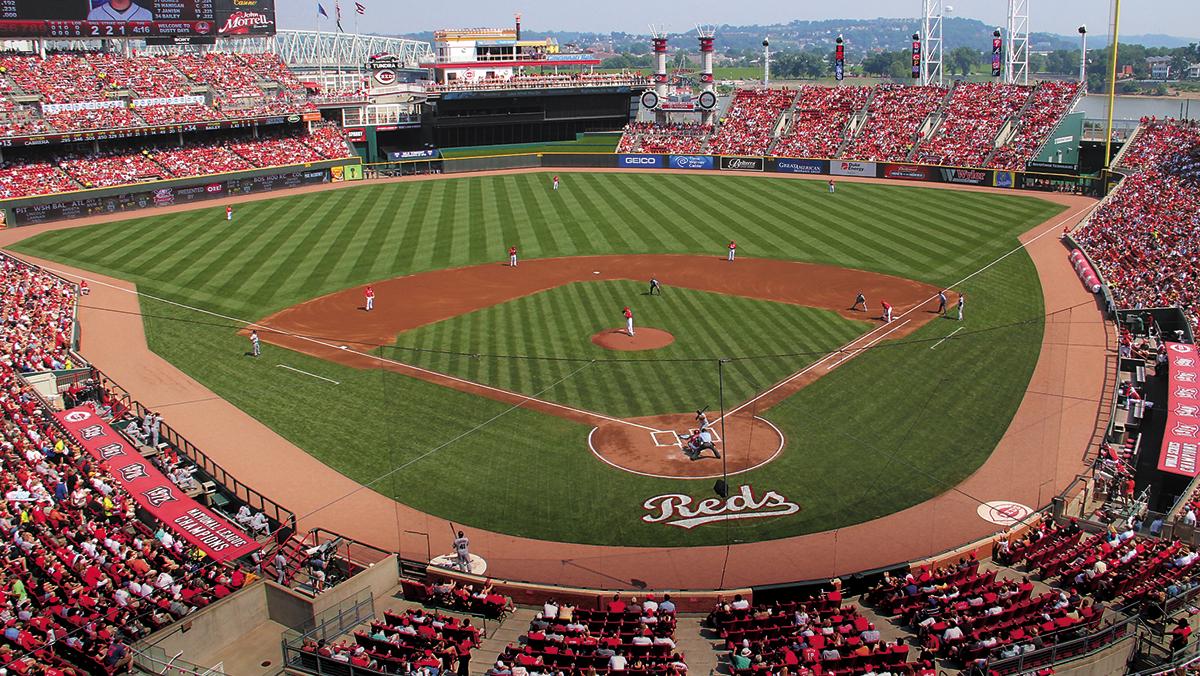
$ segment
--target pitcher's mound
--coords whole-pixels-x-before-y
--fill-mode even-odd
[[[590,340],[596,345],[606,349],[632,351],[658,349],[671,344],[675,339],[673,335],[666,331],[650,328],[635,328],[635,335],[631,337],[622,329],[607,329],[593,335]]]

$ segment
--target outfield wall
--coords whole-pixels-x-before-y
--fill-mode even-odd
[[[7,225],[20,226],[106,214],[230,197],[362,178],[360,161],[357,157],[313,163],[287,165],[249,171],[184,178],[15,199],[0,202],[0,210]]]

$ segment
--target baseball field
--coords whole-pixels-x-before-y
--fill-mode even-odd
[[[598,544],[703,545],[786,537],[858,523],[900,510],[951,489],[985,461],[1012,418],[1036,363],[1044,322],[1038,274],[1017,241],[1017,236],[1057,215],[1063,207],[1033,197],[847,182],[829,196],[823,182],[689,174],[562,173],[563,188],[552,192],[547,172],[377,184],[240,204],[231,223],[220,206],[45,233],[21,243],[15,250],[137,283],[150,348],[342,474],[419,509],[470,526],[534,538]],[[676,529],[645,521],[644,502],[657,495],[711,496],[712,481],[647,476],[614,467],[589,446],[592,415],[621,422],[754,402],[753,412],[779,431],[782,452],[729,480],[731,485],[779,493],[801,508],[785,516]],[[883,340],[876,297],[869,312],[851,312],[852,295],[839,296],[857,280],[912,292],[896,309],[910,325]],[[670,332],[675,342],[659,349],[630,352],[600,348],[590,338],[623,326],[623,306],[633,308],[640,326]],[[761,394],[849,344],[835,368],[771,399]],[[965,320],[942,319],[924,299],[943,287],[967,294]],[[543,284],[521,285],[522,277],[575,260],[586,266]],[[303,325],[281,321],[304,308],[337,306],[324,321]],[[349,348],[377,362],[329,359],[304,344]],[[263,321],[264,356],[251,359],[244,328]],[[465,282],[422,296],[417,281],[442,274]],[[743,266],[763,271],[753,287],[727,283]],[[358,309],[365,283],[381,289],[373,314]],[[649,268],[664,277],[663,296],[645,296]],[[515,270],[502,264],[509,245],[519,245],[523,262]],[[730,239],[738,241],[739,262],[721,260]],[[675,256],[665,273],[653,267],[663,255]],[[415,369],[455,378],[451,387]],[[499,288],[512,288],[500,302],[485,301]],[[730,452],[752,439],[729,436]]]

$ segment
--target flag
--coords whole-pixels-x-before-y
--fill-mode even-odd
[[[340,0],[335,0],[335,7],[336,25],[338,32],[343,32],[341,23],[342,15],[340,5]]]
[[[330,18],[323,6],[318,2],[317,5],[318,11],[318,15],[326,18]]]
[[[366,7],[363,3],[359,2],[355,2],[356,13],[360,15],[365,15]]]

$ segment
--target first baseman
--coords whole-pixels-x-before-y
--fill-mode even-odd
[[[634,322],[632,310],[626,305],[623,310],[623,315],[626,321],[626,332],[630,337],[634,337]]]

